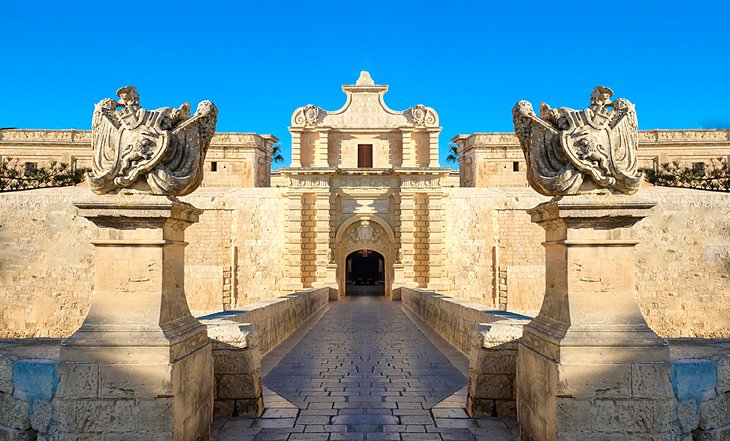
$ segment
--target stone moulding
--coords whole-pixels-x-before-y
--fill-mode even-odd
[[[139,103],[139,95],[133,86],[127,86],[116,91],[121,100],[105,99],[96,104],[93,117],[91,142],[94,152],[91,172],[87,174],[90,187],[97,194],[115,193],[130,188],[150,194],[182,196],[192,192],[202,183],[204,159],[215,131],[217,119],[217,109],[211,101],[204,101],[200,103],[195,114],[191,118],[189,102],[176,109],[167,107],[154,110],[143,109]]]
[[[420,104],[411,107],[403,111],[393,111],[384,103],[384,96],[389,86],[375,84],[367,71],[362,71],[355,85],[344,85],[343,90],[347,96],[347,100],[341,109],[334,111],[328,111],[311,104],[296,109],[292,115],[290,127],[314,130],[318,129],[339,128],[350,128],[369,129],[374,126],[396,129],[400,128],[409,129],[434,129],[439,127],[439,116],[433,108]]]
[[[513,118],[515,133],[521,145],[527,164],[527,180],[531,187],[541,194],[548,196],[568,195],[588,192],[598,189],[605,189],[615,193],[633,194],[637,191],[644,176],[638,170],[637,150],[638,144],[638,124],[634,105],[622,97],[611,102],[612,90],[602,86],[596,86],[591,97],[590,107],[579,111],[563,107],[553,109],[545,103],[540,105],[540,115],[536,115],[530,102],[520,101],[513,107]]]

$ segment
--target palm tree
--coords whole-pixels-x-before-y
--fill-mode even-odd
[[[448,147],[449,145],[449,154],[446,159],[448,163],[458,163],[458,145],[452,142],[449,142]]]
[[[272,163],[279,163],[284,161],[284,157],[281,153],[281,144],[274,144],[272,147]]]

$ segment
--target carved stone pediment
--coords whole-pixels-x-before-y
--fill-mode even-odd
[[[404,111],[393,111],[384,103],[384,96],[389,86],[375,84],[367,72],[362,72],[356,84],[343,86],[343,90],[347,96],[347,101],[341,109],[334,111],[327,111],[310,104],[295,110],[291,121],[292,127],[299,127],[303,128],[321,126],[342,129],[392,129],[408,127],[438,127],[438,117],[434,109],[422,105],[418,105]]]

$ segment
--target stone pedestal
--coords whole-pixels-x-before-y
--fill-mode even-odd
[[[96,196],[75,204],[80,214],[97,225],[95,263],[94,296],[88,315],[80,329],[62,343],[59,388],[56,403],[55,429],[59,439],[82,438],[176,440],[208,440],[213,409],[213,368],[211,350],[205,327],[191,316],[185,297],[184,282],[184,230],[199,219],[200,210],[172,198],[143,195]]]
[[[632,226],[645,217],[654,204],[634,197],[605,195],[582,195],[557,198],[528,211],[534,221],[546,230],[546,281],[545,296],[540,313],[525,329],[520,345],[517,372],[517,408],[522,440],[624,439],[628,432],[639,439],[666,434],[671,426],[673,402],[669,378],[670,373],[668,344],[648,327],[639,309],[635,291],[635,241],[631,232]]]

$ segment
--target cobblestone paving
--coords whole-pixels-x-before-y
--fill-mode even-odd
[[[514,440],[515,425],[511,419],[471,419],[464,412],[466,378],[401,311],[401,304],[381,297],[353,297],[330,303],[329,310],[293,348],[282,345],[288,352],[264,378],[264,384],[267,389],[266,410],[261,419],[232,418],[215,421],[214,438],[221,441],[268,440],[459,440],[482,440],[501,441]]]

